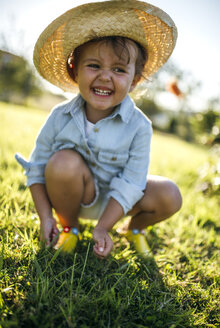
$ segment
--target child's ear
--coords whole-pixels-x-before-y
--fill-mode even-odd
[[[74,59],[72,55],[68,57],[67,64],[67,69],[70,76],[73,80],[75,82],[77,82],[77,70],[74,64]]]
[[[132,92],[138,83],[140,81],[141,77],[140,75],[135,75],[130,88],[129,92]]]
[[[74,78],[74,80],[77,84],[78,80],[77,82],[78,79],[78,76],[76,68],[74,66],[73,72]]]

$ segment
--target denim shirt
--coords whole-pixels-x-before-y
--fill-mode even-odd
[[[70,101],[57,105],[51,113],[41,130],[37,138],[35,147],[28,162],[19,154],[15,154],[16,160],[24,167],[27,178],[27,186],[37,183],[45,184],[44,172],[46,164],[53,153],[63,149],[72,149],[80,153],[86,162],[99,186],[100,192],[106,192],[108,197],[112,197],[118,201],[121,205],[125,214],[133,207],[136,202],[140,200],[146,187],[147,175],[149,165],[150,147],[152,132],[151,122],[134,104],[128,95],[116,108],[111,115],[97,122],[87,138],[86,139],[85,125],[84,102],[80,94]]]

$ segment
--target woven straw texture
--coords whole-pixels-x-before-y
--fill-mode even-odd
[[[169,58],[175,46],[177,35],[177,30],[175,25],[171,18],[164,12],[160,9],[147,3],[133,0],[122,0],[118,1],[114,0],[87,4],[79,6],[68,11],[53,21],[41,34],[35,46],[33,59],[36,67],[41,76],[53,84],[59,87],[65,91],[72,92],[76,91],[76,85],[69,75],[67,69],[67,61],[68,57],[73,50],[80,45],[94,38],[106,36],[121,36],[130,38],[139,43],[147,49],[148,59],[144,71],[144,76],[149,77],[157,71]]]

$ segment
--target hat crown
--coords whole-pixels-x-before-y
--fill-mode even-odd
[[[34,63],[39,73],[50,82],[60,87],[65,91],[74,91],[75,86],[74,82],[70,77],[67,71],[67,59],[70,53],[78,46],[94,38],[109,36],[120,36],[129,38],[141,44],[147,50],[148,58],[144,71],[147,77],[153,74],[167,61],[173,50],[176,42],[177,34],[177,30],[175,25],[171,18],[162,10],[152,5],[142,1],[132,0],[112,0],[107,1],[84,4],[75,8],[71,9],[53,21],[41,34],[35,46],[34,53]]]

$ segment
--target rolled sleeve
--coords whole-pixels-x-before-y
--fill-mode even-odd
[[[118,201],[122,207],[125,215],[128,212],[138,200],[142,197],[144,193],[136,186],[125,180],[121,178],[116,178],[116,177],[112,179],[110,186],[111,191],[109,193],[109,197],[111,197]]]
[[[116,177],[111,180],[110,186],[109,197],[112,197],[119,202],[122,207],[125,215],[143,196],[145,188],[146,188],[148,168],[149,168],[150,154],[150,146],[152,134],[152,128],[150,123],[148,123],[148,127],[143,127],[135,136],[131,145],[129,154],[129,158],[126,165],[121,173]]]
[[[27,177],[27,182],[26,184],[28,187],[35,183],[40,183],[44,184],[45,183],[44,172],[46,164],[43,164],[36,162],[33,163],[25,160],[19,153],[15,153],[15,158],[19,164],[23,167],[25,171],[24,173]]]

